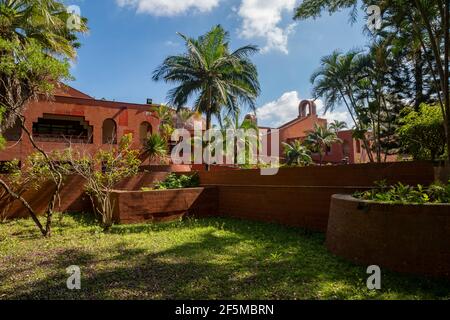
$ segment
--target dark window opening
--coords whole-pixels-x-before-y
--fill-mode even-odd
[[[52,115],[44,115],[44,117],[38,119],[38,122],[33,123],[33,136],[37,141],[48,142],[62,142],[69,141],[75,143],[93,143],[92,132],[92,127],[84,119],[84,117],[76,117]]]

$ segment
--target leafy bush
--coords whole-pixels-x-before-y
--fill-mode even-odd
[[[174,173],[170,173],[164,181],[155,183],[154,189],[157,190],[175,189],[190,188],[198,187],[200,183],[198,174],[188,175],[178,175]]]
[[[383,202],[408,203],[424,204],[425,203],[450,203],[450,181],[447,185],[437,182],[427,187],[421,185],[413,186],[405,185],[400,182],[391,186],[387,186],[385,181],[375,182],[378,188],[362,192],[356,192],[353,196],[359,199]]]
[[[441,109],[438,105],[432,105],[422,104],[418,113],[406,107],[402,112],[403,116],[400,120],[400,126],[397,130],[402,151],[413,156],[415,160],[437,160],[445,155],[446,139],[444,125],[444,118]]]

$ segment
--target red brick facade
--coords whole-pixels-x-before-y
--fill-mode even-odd
[[[296,140],[304,140],[308,133],[314,129],[314,125],[318,124],[322,126],[327,126],[327,120],[319,117],[317,114],[316,106],[314,101],[304,100],[300,102],[299,109],[299,114],[297,118],[284,124],[278,128],[279,132],[280,143],[279,147],[281,157],[283,157],[283,147],[282,143],[290,143]],[[352,137],[353,131],[351,130],[339,131],[338,136],[342,141],[342,143],[337,143],[331,146],[330,150],[326,153],[323,159],[323,163],[342,163],[344,159],[348,159],[348,164],[369,162],[367,154],[362,146],[362,142]],[[261,127],[261,129],[269,129],[268,140],[270,141],[271,138],[270,131],[274,129],[265,127]],[[319,155],[313,155],[313,160],[317,162],[319,161]],[[389,157],[389,161],[395,161],[395,157]],[[269,146],[269,154],[272,152]]]
[[[106,144],[105,135],[109,135],[107,125],[116,130],[114,135],[117,141],[122,136],[129,133],[133,133],[133,148],[142,148],[142,135],[157,131],[159,127],[159,120],[154,113],[155,105],[137,104],[101,100],[97,100],[72,88],[63,86],[56,94],[52,100],[41,100],[30,103],[25,111],[26,127],[33,135],[40,146],[47,151],[58,150],[67,148],[69,139],[74,146],[78,145],[84,148],[96,150]],[[6,161],[17,159],[23,162],[31,152],[35,152],[29,140],[25,135],[19,140],[21,134],[17,127],[9,130],[4,134],[8,141],[6,149],[0,152],[0,161]],[[89,136],[84,135],[82,140],[75,136],[54,136],[47,134],[39,134],[34,126],[42,120],[50,122],[54,119],[61,120],[68,120],[78,124],[85,129]]]

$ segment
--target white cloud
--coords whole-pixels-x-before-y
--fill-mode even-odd
[[[278,127],[285,123],[297,118],[299,113],[298,107],[301,100],[297,91],[285,92],[281,97],[262,106],[257,109],[258,125],[273,127]],[[330,122],[335,120],[344,121],[351,127],[352,123],[347,112],[343,111],[338,111],[330,112],[324,115],[323,116],[324,106],[322,100],[316,100],[315,102],[317,106],[317,112],[319,116],[326,119]]]
[[[267,42],[262,51],[265,52],[272,50],[277,50],[287,54],[288,52],[288,37],[294,31],[295,23],[290,24],[284,28],[280,25],[283,19],[283,14],[287,13],[291,15],[296,6],[297,0],[242,0],[241,4],[237,12],[242,19],[242,26],[240,30],[240,35],[245,38],[249,39],[254,38],[263,38]]]
[[[191,10],[195,10],[201,12],[207,12],[212,10],[218,5],[220,0],[116,0],[117,4],[122,7],[128,6],[134,8],[136,8],[138,13],[146,13],[151,14],[157,16],[173,16],[183,14]]]

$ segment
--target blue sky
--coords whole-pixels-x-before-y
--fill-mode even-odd
[[[231,33],[231,47],[235,48],[249,43],[258,45],[262,50],[253,59],[258,68],[262,92],[257,102],[259,109],[258,115],[261,125],[277,126],[296,117],[298,100],[311,97],[310,75],[319,66],[320,58],[336,49],[346,50],[365,46],[366,40],[362,34],[362,19],[352,26],[348,22],[348,12],[344,11],[330,17],[326,14],[317,20],[310,20],[296,23],[292,20],[293,10],[302,0],[66,0],[67,4],[79,5],[82,15],[89,18],[90,33],[81,37],[82,47],[72,73],[76,79],[71,85],[97,98],[121,101],[143,103],[150,97],[157,103],[164,103],[170,85],[153,82],[151,78],[152,72],[163,60],[166,56],[183,52],[183,43],[175,32],[179,32],[192,36],[197,36],[203,34],[216,24],[221,24]],[[347,116],[341,108],[325,117],[332,119],[346,120]]]

